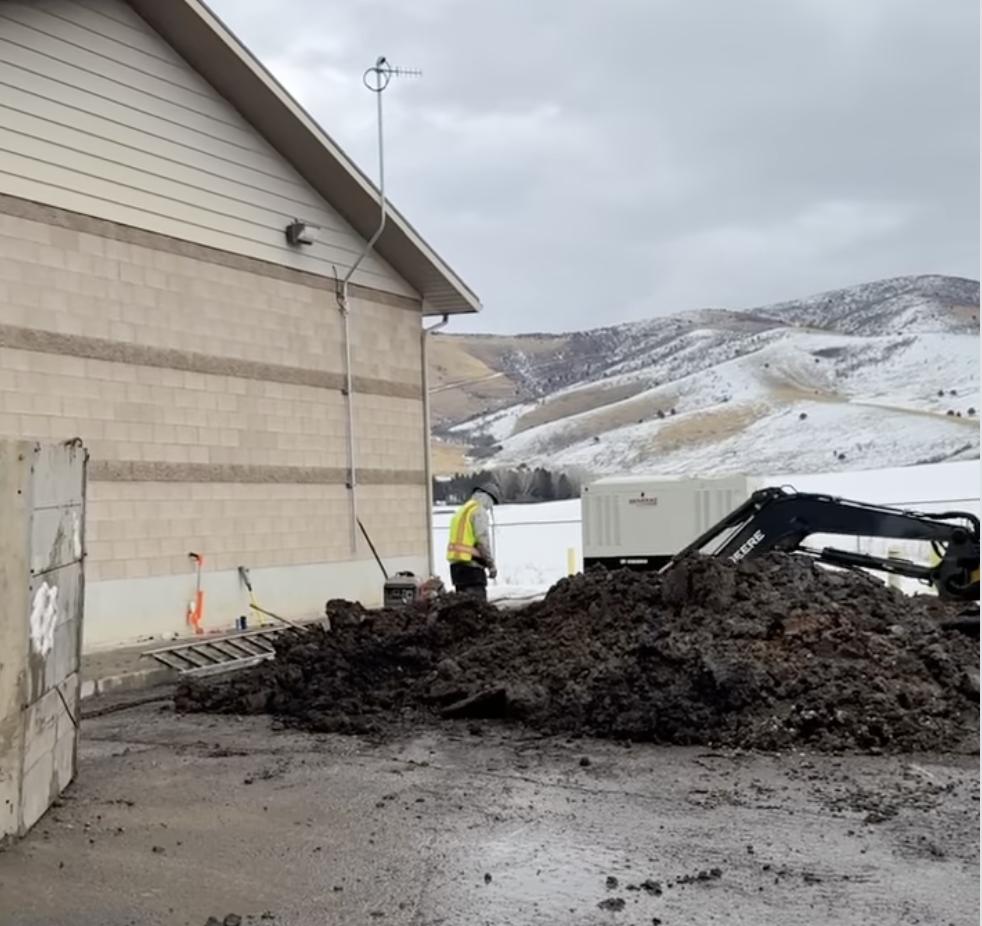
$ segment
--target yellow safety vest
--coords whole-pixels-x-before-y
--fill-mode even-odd
[[[476,535],[473,521],[474,515],[480,506],[480,501],[472,499],[460,507],[455,513],[451,521],[447,551],[447,560],[452,563],[457,562],[464,563],[471,562],[479,553],[476,544]]]

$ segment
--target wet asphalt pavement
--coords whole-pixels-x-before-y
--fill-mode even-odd
[[[274,731],[268,718],[179,717],[162,701],[84,720],[79,779],[27,838],[0,854],[0,922],[7,926],[106,926],[177,924],[266,923],[276,926],[441,926],[779,924],[976,924],[979,920],[979,756],[819,756],[795,752],[778,756],[542,738],[518,729],[462,724],[409,730],[388,742]]]

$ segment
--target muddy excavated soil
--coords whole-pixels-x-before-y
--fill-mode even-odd
[[[277,659],[222,681],[189,682],[179,688],[175,701],[178,710],[274,714],[287,725],[320,732],[381,732],[395,724],[440,718],[495,718],[516,721],[546,733],[573,733],[639,741],[776,749],[799,744],[826,750],[852,749],[900,751],[977,748],[979,643],[963,635],[939,631],[936,600],[911,598],[863,574],[824,570],[806,557],[777,554],[737,566],[705,556],[687,559],[663,575],[596,572],[561,580],[540,603],[505,611],[454,596],[404,611],[367,611],[344,601],[327,605],[332,629],[281,638]]]

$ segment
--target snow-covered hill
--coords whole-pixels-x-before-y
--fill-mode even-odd
[[[880,281],[768,307],[744,311],[706,310],[558,337],[551,353],[537,339],[534,353],[523,354],[517,338],[499,364],[518,385],[518,400],[445,428],[445,435],[472,445],[494,446],[493,455],[481,458],[484,465],[578,467],[595,474],[642,472],[798,472],[839,467],[851,469],[979,457],[979,283],[958,278],[923,276]]]

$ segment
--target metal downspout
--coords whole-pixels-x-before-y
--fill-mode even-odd
[[[427,576],[435,576],[435,562],[432,519],[433,515],[433,483],[431,449],[431,425],[428,368],[428,343],[429,335],[445,327],[449,321],[449,316],[445,314],[441,320],[428,328],[423,327],[421,333],[421,376],[423,407],[424,470],[426,486],[426,509],[425,513],[427,546]]]

